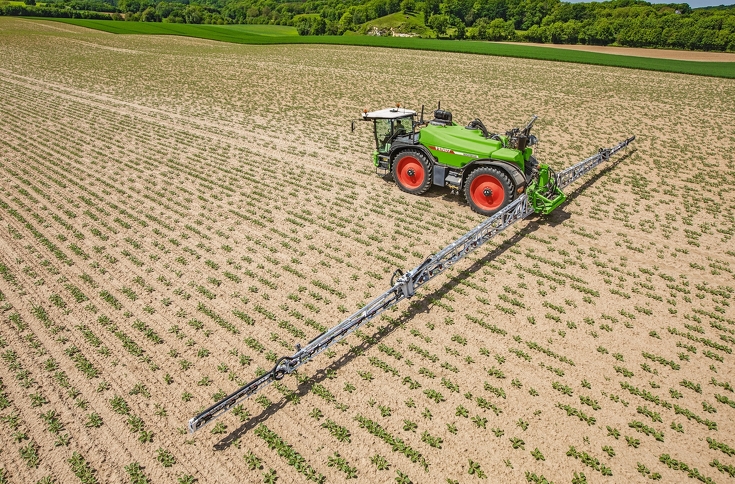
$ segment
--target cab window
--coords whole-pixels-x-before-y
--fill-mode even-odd
[[[411,133],[413,128],[412,123],[412,118],[406,117],[407,118],[391,119],[378,119],[374,120],[376,143],[378,151],[385,154],[390,148],[390,143],[394,137],[398,135]]]
[[[374,123],[377,148],[379,152],[386,152],[390,147],[389,143],[391,139],[392,135],[392,124],[391,120],[387,119],[376,119]]]

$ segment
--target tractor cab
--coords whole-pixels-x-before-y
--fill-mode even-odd
[[[414,134],[414,119],[417,114],[415,111],[397,107],[371,112],[363,112],[363,121],[374,121],[374,133],[376,144],[376,151],[375,155],[382,155],[388,153],[393,142],[398,136],[408,136]]]

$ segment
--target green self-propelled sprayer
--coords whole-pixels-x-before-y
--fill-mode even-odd
[[[478,118],[463,126],[453,122],[451,112],[439,108],[434,111],[432,120],[423,122],[423,107],[419,121],[415,111],[398,107],[371,112],[365,111],[362,117],[363,121],[373,121],[376,149],[373,153],[373,162],[377,169],[391,173],[398,187],[405,192],[421,195],[434,185],[448,188],[456,193],[463,193],[472,210],[486,216],[493,215],[525,193],[535,213],[549,214],[566,200],[562,188],[599,164],[592,160],[586,160],[559,174],[555,174],[548,165],[540,164],[533,155],[533,148],[538,139],[530,132],[538,116],[533,116],[524,128],[514,128],[503,134],[491,133]],[[616,151],[632,142],[634,137],[625,140],[610,151]],[[573,172],[578,176],[569,176]]]
[[[275,381],[281,379],[340,341],[386,310],[404,300],[413,297],[418,289],[510,226],[534,213],[548,214],[564,202],[563,188],[592,170],[632,142],[636,137],[631,137],[610,148],[598,150],[596,154],[558,173],[554,173],[547,165],[539,164],[533,156],[532,146],[538,141],[530,132],[536,116],[523,128],[512,129],[503,135],[489,133],[482,122],[476,119],[466,126],[460,126],[453,122],[451,113],[437,109],[431,122],[416,121],[417,112],[397,107],[362,114],[365,121],[373,121],[377,148],[372,157],[377,168],[392,173],[397,185],[404,191],[415,194],[425,193],[432,185],[448,187],[456,192],[463,191],[472,209],[489,217],[468,232],[409,271],[395,270],[389,289],[340,323],[320,334],[304,345],[296,344],[294,355],[280,357],[272,368],[190,419],[188,425],[190,432],[194,432]]]

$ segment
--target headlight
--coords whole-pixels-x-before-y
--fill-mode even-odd
[[[528,146],[530,146],[534,145],[538,143],[538,139],[533,135],[530,135],[528,139]]]

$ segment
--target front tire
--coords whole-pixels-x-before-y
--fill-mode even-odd
[[[408,150],[400,153],[394,158],[392,169],[392,174],[396,184],[402,191],[416,195],[420,195],[424,193],[431,187],[432,181],[432,173],[433,165],[422,152],[414,150]]]
[[[513,184],[507,175],[501,170],[495,167],[484,166],[476,169],[471,172],[465,181],[464,188],[465,197],[472,210],[484,216],[490,216],[496,213],[512,201],[513,193]]]

